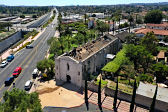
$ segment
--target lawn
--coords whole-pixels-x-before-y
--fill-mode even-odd
[[[2,38],[3,39],[4,39],[9,36],[13,34],[14,32],[15,34],[15,30],[12,30],[8,32],[4,32],[0,33],[0,42]]]
[[[103,88],[104,87],[107,85],[108,81],[104,80],[101,80],[101,87]],[[100,80],[98,80],[94,82],[96,83],[94,84],[99,85],[99,82]]]
[[[118,90],[128,94],[132,94],[133,90],[133,88],[129,86],[119,83],[118,88],[120,89]],[[108,87],[114,90],[115,90],[116,86],[116,83],[112,81],[110,81],[110,83]]]

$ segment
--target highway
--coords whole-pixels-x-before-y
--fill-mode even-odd
[[[47,40],[55,35],[55,28],[57,24],[57,18],[58,14],[57,12],[55,18],[53,21],[39,37],[31,44],[34,48],[32,49],[25,49],[25,48],[20,51],[15,55],[15,59],[11,62],[4,68],[0,68],[0,101],[2,101],[3,92],[7,90],[11,90],[13,87],[12,83],[10,86],[5,87],[4,82],[8,77],[12,75],[12,73],[15,69],[17,67],[22,67],[22,71],[20,75],[16,78],[15,77],[14,83],[15,81],[15,87],[20,89],[24,89],[25,82],[28,80],[32,79],[32,73],[33,71],[36,67],[36,63],[41,60],[44,59],[45,56],[49,47],[47,44]]]

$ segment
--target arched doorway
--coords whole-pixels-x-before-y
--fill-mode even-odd
[[[71,78],[68,74],[66,77],[67,78],[67,82],[70,83],[71,82]]]

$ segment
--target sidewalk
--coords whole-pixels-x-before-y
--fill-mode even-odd
[[[113,97],[105,96],[104,91],[102,91],[101,95],[102,107],[113,111],[113,102],[114,98]],[[130,103],[123,101],[117,100],[117,102],[118,112],[129,112],[130,104]],[[98,105],[97,102],[98,104],[98,94],[94,92],[88,90],[88,99],[90,100],[87,100],[91,103]],[[148,110],[142,108],[137,106],[135,106],[136,112],[148,112]],[[79,96],[83,98],[84,98],[84,94],[82,95],[77,95]]]
[[[18,46],[16,48],[12,49],[11,48],[9,49],[0,56],[0,61],[3,60],[4,60],[12,53],[17,52],[17,50],[21,47],[23,47],[21,46],[28,42],[32,42],[30,41],[35,40],[46,30],[44,28],[43,31],[40,32],[36,35],[38,36],[36,36],[32,39],[31,40],[32,36],[31,36]]]

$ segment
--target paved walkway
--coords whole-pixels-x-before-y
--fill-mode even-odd
[[[113,105],[113,102],[114,98],[112,97],[106,96],[104,95],[104,91],[102,91],[101,97],[102,103],[102,107],[113,111],[113,107],[112,109]],[[130,103],[123,101],[117,100],[118,110],[118,112],[129,112],[130,104]],[[88,95],[89,101],[90,103],[97,104],[98,100],[97,102],[98,96],[98,94],[94,92],[88,91]],[[135,106],[135,112],[148,112],[148,110],[142,108],[137,106]],[[84,95],[82,95],[80,96],[84,98]]]

